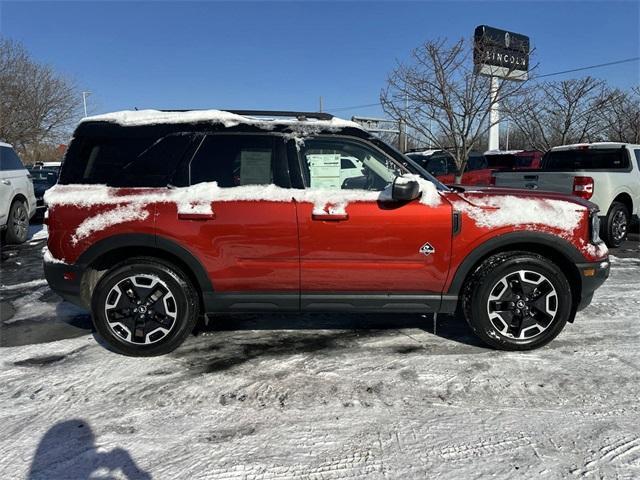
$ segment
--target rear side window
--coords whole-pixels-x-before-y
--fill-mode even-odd
[[[79,138],[74,140],[69,149],[60,178],[60,183],[101,184],[117,187],[156,187],[165,186],[171,182],[173,174],[194,140],[193,134],[177,133],[160,138],[147,137]]]
[[[637,166],[640,171],[640,149],[635,149],[634,151],[636,159]]]
[[[569,150],[551,151],[546,154],[543,163],[546,170],[626,170],[630,167],[629,159],[625,148],[616,148],[614,149],[585,149]]]
[[[282,171],[281,162],[277,162],[278,147],[284,148],[282,140],[273,136],[263,135],[222,135],[208,135],[199,147],[191,162],[189,170],[190,185],[206,182],[217,182],[219,187],[226,188],[248,185],[266,185],[274,183],[281,186],[289,186],[288,171]]]
[[[20,170],[25,169],[21,161],[13,149],[8,147],[0,147],[0,171],[15,170]]]

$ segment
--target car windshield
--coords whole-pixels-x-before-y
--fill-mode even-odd
[[[57,171],[53,170],[43,169],[39,168],[37,169],[31,169],[29,172],[32,177],[32,181],[36,184],[49,185],[54,185],[57,181],[58,176]]]

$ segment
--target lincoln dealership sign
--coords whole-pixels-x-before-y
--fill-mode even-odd
[[[528,75],[530,44],[529,37],[516,33],[482,25],[475,28],[474,39],[474,60],[476,72],[483,75],[506,78],[517,80],[526,80]]]

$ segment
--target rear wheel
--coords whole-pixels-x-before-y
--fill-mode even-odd
[[[10,208],[5,236],[6,243],[17,244],[23,243],[27,240],[29,224],[29,217],[27,207],[25,202],[21,200],[14,200]]]
[[[617,202],[613,202],[605,219],[603,226],[603,238],[608,247],[617,248],[626,240],[630,221],[630,217],[628,209],[623,203]]]
[[[541,347],[555,338],[562,330],[572,314],[572,296],[570,286],[565,276],[558,266],[542,256],[526,252],[512,252],[503,254],[494,255],[481,264],[466,284],[463,299],[463,307],[466,319],[473,331],[485,342],[495,348],[506,350],[527,350]]]
[[[114,351],[131,356],[152,356],[165,354],[177,348],[193,330],[198,317],[198,299],[197,294],[185,274],[175,266],[160,260],[143,257],[132,259],[113,268],[104,275],[95,287],[92,299],[92,312],[96,329]]]

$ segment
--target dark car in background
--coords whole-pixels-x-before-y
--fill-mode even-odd
[[[59,167],[43,167],[37,165],[28,169],[31,176],[34,188],[34,192],[36,199],[36,210],[35,217],[42,218],[46,207],[43,198],[46,191],[57,183],[59,172]]]
[[[492,181],[492,174],[501,170],[526,169],[540,169],[542,153],[537,151],[512,150],[508,151],[488,151],[483,154],[478,152],[471,152],[467,160],[467,164],[460,184],[471,186],[483,186],[490,185]],[[426,150],[426,151],[406,153],[408,157],[415,161],[444,184],[454,184],[457,168],[453,157],[447,150]]]

